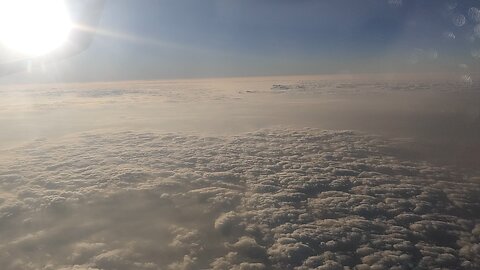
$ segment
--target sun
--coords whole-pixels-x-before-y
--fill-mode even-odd
[[[38,56],[46,54],[62,46],[66,41],[72,27],[72,23],[63,0],[0,0],[0,41],[5,47],[22,54],[30,56]]]

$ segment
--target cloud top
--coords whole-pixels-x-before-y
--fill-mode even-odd
[[[0,203],[0,262],[4,269],[294,269],[397,269],[424,268],[475,269],[480,266],[480,180],[446,168],[436,167],[426,163],[406,161],[383,152],[389,142],[381,138],[348,131],[320,131],[312,129],[275,129],[259,131],[231,137],[210,137],[134,132],[85,134],[55,142],[45,140],[11,151],[11,160],[2,162],[0,173],[1,198]]]

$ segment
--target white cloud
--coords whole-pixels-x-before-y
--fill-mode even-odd
[[[15,157],[3,163],[0,175],[2,190],[0,205],[0,263],[4,269],[226,269],[339,269],[344,266],[360,269],[407,269],[415,266],[476,269],[480,266],[479,183],[475,179],[446,168],[439,168],[422,162],[410,163],[379,151],[379,145],[388,145],[389,141],[349,131],[332,132],[309,129],[296,130],[276,129],[229,137],[209,137],[130,132],[87,134],[65,139],[61,142],[38,141],[34,144],[13,150]]]

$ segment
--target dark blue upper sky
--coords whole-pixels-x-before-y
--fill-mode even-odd
[[[34,75],[74,81],[140,79],[296,74],[311,74],[349,72],[393,72],[419,70],[426,71],[451,70],[463,63],[474,69],[479,60],[474,57],[474,51],[480,48],[480,30],[475,34],[475,27],[480,21],[469,9],[473,7],[480,8],[480,1],[458,0],[253,0],[112,0],[107,2],[100,26],[102,30],[88,50],[72,58],[56,64],[53,75]],[[461,16],[466,16],[464,25]]]

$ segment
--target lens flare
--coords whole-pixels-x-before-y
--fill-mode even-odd
[[[0,43],[12,50],[30,56],[39,56],[50,52],[61,46],[67,39],[72,26],[66,6],[62,0],[0,0]]]

